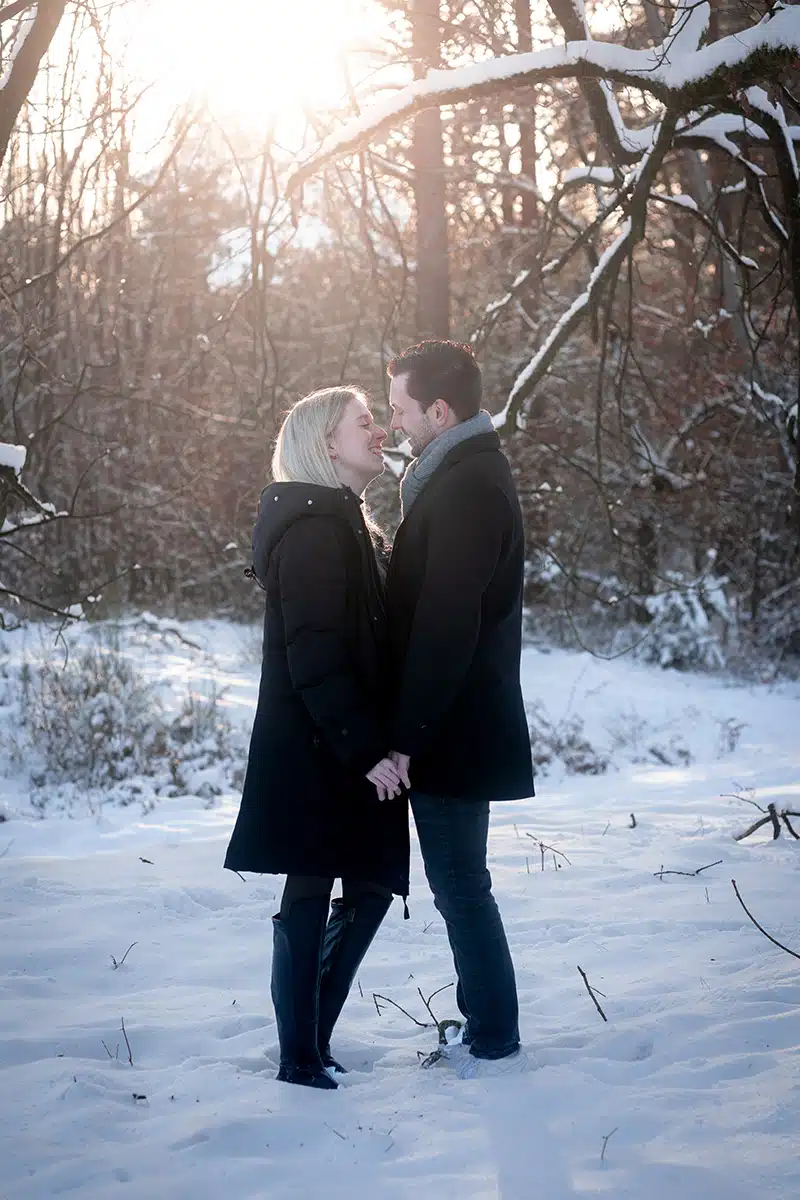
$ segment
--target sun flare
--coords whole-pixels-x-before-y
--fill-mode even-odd
[[[130,52],[140,76],[166,86],[172,96],[207,102],[213,110],[232,114],[246,124],[293,117],[305,108],[312,110],[337,105],[347,97],[344,58],[369,41],[374,16],[365,0],[240,0],[228,9],[208,0],[161,0],[149,8],[146,17],[131,30]]]

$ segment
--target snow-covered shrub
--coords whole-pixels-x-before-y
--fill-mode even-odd
[[[611,739],[610,754],[613,760],[623,759],[631,763],[645,763],[672,766],[689,766],[693,760],[693,755],[680,729],[665,725],[657,726],[645,719],[630,706],[606,720],[605,727]],[[700,715],[696,710],[688,709],[684,715],[689,722],[696,722]]]
[[[227,790],[242,787],[245,761],[244,746],[234,731],[221,705],[222,692],[212,684],[207,697],[189,692],[178,715],[171,722],[168,733],[170,752],[171,785],[164,789],[172,794],[194,794],[209,800]]]
[[[20,702],[23,739],[19,749],[26,755],[32,752],[42,761],[32,772],[33,785],[42,786],[47,781],[70,781],[97,789],[148,771],[154,759],[163,757],[166,747],[165,726],[158,697],[112,639],[105,638],[81,648],[64,663],[53,659],[24,663],[20,673]]]
[[[538,700],[526,706],[535,774],[547,774],[550,767],[558,761],[562,764],[567,774],[602,774],[609,768],[609,758],[593,746],[585,735],[583,719],[573,714],[556,721],[550,718],[543,704]]]
[[[635,650],[635,655],[644,661],[679,669],[717,669],[725,666],[724,636],[733,621],[724,587],[726,580],[708,576],[690,585],[679,573],[669,573],[668,589],[643,599],[651,620],[644,638]]]
[[[160,797],[190,794],[209,800],[240,785],[246,748],[236,734],[221,705],[221,694],[213,685],[206,696],[190,691],[176,716],[166,713],[155,684],[145,677],[112,636],[97,637],[69,656],[65,663],[48,658],[24,662],[19,674],[19,730],[12,749],[16,762],[29,766],[34,806],[43,811],[53,803],[53,790],[60,789],[59,805],[70,809],[82,795],[92,809],[105,802],[121,805],[139,803],[147,811]]]
[[[746,724],[734,718],[730,717],[722,719],[717,718],[718,730],[717,756],[721,758],[733,753],[738,745]]]

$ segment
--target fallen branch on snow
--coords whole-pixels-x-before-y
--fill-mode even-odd
[[[780,836],[782,821],[788,831],[795,840],[800,840],[800,835],[795,830],[788,817],[800,817],[800,812],[786,809],[778,811],[774,803],[769,803],[766,810],[757,805],[765,815],[755,822],[743,832],[735,836],[735,841],[742,841],[771,821],[773,830],[773,841]]]
[[[739,892],[735,879],[732,879],[731,882],[738,900],[747,915],[751,921],[765,937],[778,947],[795,958],[800,959],[800,955],[782,944],[766,931],[753,916],[745,904]]]
[[[654,876],[662,879],[664,875],[678,875],[692,877],[698,876],[707,869],[721,864],[724,860],[717,860],[693,871],[671,870],[664,870],[663,864],[658,872],[653,872]]]
[[[455,985],[452,982],[437,989],[426,998],[419,986],[417,990],[421,1000],[431,1018],[430,1022],[420,1021],[398,1003],[390,998],[373,992],[373,998],[378,1016],[383,1014],[378,1002],[389,1004],[396,1008],[415,1024],[422,1029],[435,1028],[437,1031],[439,1048],[447,1045],[447,1030],[451,1028],[458,1030],[462,1027],[462,1023],[454,1018],[437,1019],[431,1007],[431,1001],[442,992]],[[427,1066],[432,1064],[441,1055],[439,1049],[424,1058],[423,1065]]]

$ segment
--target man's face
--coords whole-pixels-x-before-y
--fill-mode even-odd
[[[400,431],[408,438],[412,453],[416,458],[436,436],[437,432],[427,413],[414,398],[409,395],[407,389],[408,373],[396,376],[391,380],[389,400],[392,411],[391,430]]]

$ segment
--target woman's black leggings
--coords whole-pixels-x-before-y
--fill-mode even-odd
[[[287,875],[280,907],[280,917],[286,918],[293,903],[300,899],[330,897],[335,881],[332,877],[297,875]],[[344,877],[342,881],[342,898],[346,907],[351,907],[367,892],[376,893],[390,900],[394,897],[392,891],[376,883]]]

